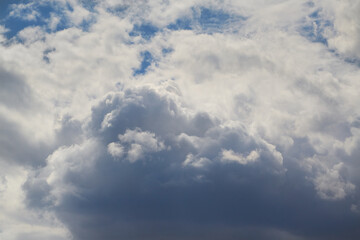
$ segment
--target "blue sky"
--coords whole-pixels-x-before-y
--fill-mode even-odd
[[[359,239],[360,209],[360,115],[359,106],[360,16],[360,1],[321,0],[315,1],[276,0],[272,1],[119,1],[42,0],[38,1],[1,1],[0,9],[0,240],[26,240],[171,239],[175,240],[210,239],[283,239],[289,240]]]

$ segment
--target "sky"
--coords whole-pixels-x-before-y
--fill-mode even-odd
[[[9,240],[191,240],[196,239],[253,240],[355,240],[360,239],[360,107],[360,0],[182,0],[31,0],[25,1],[5,0],[0,2],[0,239]]]

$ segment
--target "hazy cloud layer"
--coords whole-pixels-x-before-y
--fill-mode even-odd
[[[18,2],[8,1],[1,3],[0,40],[0,238],[12,240],[20,239],[275,239],[359,239],[360,209],[360,117],[359,102],[360,52],[359,1],[298,1],[292,0],[256,1],[180,1],[42,0]]]

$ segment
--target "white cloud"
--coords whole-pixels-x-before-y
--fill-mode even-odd
[[[34,8],[33,10],[34,3],[29,3],[25,4],[12,4],[11,6],[11,10],[9,14],[9,16],[23,19],[24,20],[31,21],[35,21],[40,15]]]
[[[188,154],[186,157],[185,161],[182,163],[184,167],[185,166],[191,166],[197,168],[202,168],[211,163],[212,162],[208,159],[204,157],[197,158],[192,154]]]
[[[37,41],[41,41],[45,37],[45,33],[41,28],[37,26],[38,27],[29,27],[24,29],[18,33],[18,37],[22,40],[23,40],[25,44],[29,44]]]
[[[221,161],[226,162],[236,162],[240,164],[244,165],[257,161],[260,156],[258,152],[256,151],[251,151],[245,158],[242,154],[236,153],[232,150],[231,149],[229,150],[223,149],[222,152]]]
[[[119,143],[118,143],[113,142],[108,145],[108,152],[114,157],[121,158],[124,154],[124,150],[123,146]]]
[[[138,127],[134,130],[126,130],[125,134],[118,136],[120,143],[116,142],[113,142],[108,145],[108,152],[114,157],[121,158],[125,153],[124,146],[122,145],[127,145],[128,150],[126,153],[126,157],[131,163],[135,162],[140,159],[145,158],[146,154],[158,152],[166,149],[165,144],[154,135],[156,134],[145,131],[141,131]]]
[[[155,152],[160,151],[165,149],[165,146],[163,142],[158,140],[155,135],[154,133],[146,132],[139,130],[141,129],[136,129],[134,130],[126,130],[125,134],[121,135],[119,135],[119,140],[124,143],[135,143],[139,144],[144,147],[147,151],[151,151]]]
[[[343,178],[341,172],[344,167],[344,163],[342,162],[338,163],[333,166],[329,166],[325,159],[319,159],[316,155],[312,158],[306,159],[304,164],[309,172],[315,173],[313,177],[307,178],[312,181],[319,196],[324,199],[331,200],[337,200],[344,199],[347,195],[352,193],[357,187],[352,183]]]
[[[326,10],[324,14],[333,24],[333,29],[329,29],[327,33],[328,41],[329,46],[335,49],[346,57],[349,58],[360,58],[360,28],[359,23],[360,19],[359,15],[360,7],[360,2],[348,0],[344,1],[320,1],[320,5]]]

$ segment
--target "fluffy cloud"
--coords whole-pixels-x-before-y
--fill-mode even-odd
[[[121,143],[113,142],[108,145],[108,152],[114,157],[121,158],[124,154],[124,149],[123,145],[128,145],[127,157],[126,157],[130,162],[134,162],[145,157],[148,153],[157,152],[161,151],[165,149],[164,143],[158,140],[153,133],[143,132],[138,128],[134,130],[127,130],[124,134],[118,136]]]
[[[330,20],[332,26],[325,31],[326,36],[328,39],[328,43],[330,47],[336,49],[340,53],[344,55],[344,57],[354,61],[358,61],[360,56],[360,28],[358,24],[359,20],[359,15],[357,14],[360,9],[360,3],[357,1],[331,1],[328,3],[325,2],[321,4],[323,8],[323,15]]]
[[[198,159],[192,154],[191,153],[187,155],[185,161],[183,162],[183,166],[187,166],[189,165],[193,167],[200,168],[202,168],[211,162],[208,158],[202,157]],[[200,177],[203,177],[201,174]]]
[[[1,214],[0,237],[8,239],[164,239],[234,238],[261,239],[358,239],[360,170],[359,157],[359,75],[359,3],[355,1],[298,1],[288,0],[262,1],[119,1],[43,0],[11,5],[0,26],[0,123],[0,165],[0,202]]]
[[[166,227],[170,229],[167,235],[174,238],[180,237],[182,231],[190,231],[195,233],[186,237],[211,237],[199,231],[206,226],[215,226],[214,235],[224,232],[225,236],[230,236],[235,230],[230,228],[225,230],[217,224],[224,222],[240,227],[242,222],[251,219],[251,226],[260,227],[257,222],[276,213],[267,209],[273,205],[281,204],[280,212],[296,213],[292,209],[304,209],[309,207],[306,202],[323,201],[316,198],[311,186],[306,184],[307,173],[297,166],[283,166],[282,155],[263,140],[249,135],[238,127],[221,126],[220,122],[209,118],[205,113],[191,113],[178,102],[177,95],[158,88],[147,88],[125,89],[107,96],[93,108],[91,120],[86,125],[84,134],[88,136],[85,142],[67,147],[62,147],[48,157],[46,166],[38,170],[24,185],[27,193],[28,204],[36,208],[51,207],[58,216],[78,239],[119,238],[131,236],[136,238],[161,236],[148,232],[148,228],[159,229]],[[346,194],[341,192],[344,187],[339,179],[339,172],[315,175],[316,190],[336,199],[343,199]],[[273,222],[275,229],[291,229],[299,219],[280,218]],[[201,131],[193,127],[200,115],[203,122],[211,122]],[[298,184],[299,173],[302,177],[302,187],[289,190],[288,186]],[[310,225],[305,224],[300,227],[302,234],[310,234]],[[298,195],[299,200],[287,202],[287,194]],[[331,209],[326,207],[320,210],[312,207],[321,216]],[[332,214],[345,207],[337,202],[333,204],[340,204]],[[131,229],[144,229],[145,233],[132,231]],[[312,216],[304,214],[300,219],[308,219]],[[104,222],[112,223],[104,229]],[[87,231],[89,224],[93,225],[92,230]],[[268,235],[264,229],[264,237]],[[250,212],[244,210],[250,207]]]
[[[251,152],[245,157],[240,154],[235,153],[231,150],[222,150],[222,156],[221,160],[225,162],[229,162],[234,161],[232,162],[237,162],[244,165],[248,163],[254,162],[259,158],[259,154],[257,151],[253,151]]]

